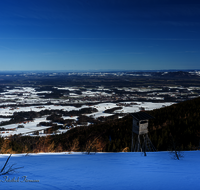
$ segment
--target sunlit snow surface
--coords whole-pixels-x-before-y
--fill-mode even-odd
[[[7,175],[10,180],[14,179],[15,181],[19,178],[19,182],[9,182],[5,182],[5,176],[0,176],[0,185],[1,189],[49,189],[83,190],[89,189],[92,190],[112,190],[144,190],[148,189],[157,190],[178,190],[176,189],[186,190],[190,189],[195,190],[200,189],[200,151],[191,151],[189,152],[184,152],[184,157],[180,160],[173,160],[168,152],[163,152],[147,153],[147,157],[144,157],[142,153],[99,153],[92,155],[88,155],[80,153],[57,153],[31,154],[27,156],[23,154],[16,155],[12,155],[9,162],[10,165],[16,163],[15,167],[19,167],[24,166],[16,173],[11,175]],[[2,167],[7,159],[8,155],[0,155],[0,167]],[[39,180],[39,182],[23,182],[23,176],[27,176],[26,180]]]

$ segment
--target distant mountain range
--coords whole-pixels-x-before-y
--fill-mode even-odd
[[[178,71],[170,72],[164,71],[166,72],[159,72],[153,73],[154,76],[167,77],[187,77],[200,76],[200,71]]]
[[[142,73],[146,72],[151,73],[163,73],[168,72],[172,73],[177,72],[200,72],[200,69],[186,70],[173,69],[165,70],[119,70],[113,69],[107,70],[101,69],[103,70],[9,70],[11,71],[7,70],[0,71],[0,74],[10,74],[17,73],[15,74],[30,73],[67,73],[71,72],[78,73],[100,73],[98,72],[107,73],[119,73],[117,72],[126,73]]]

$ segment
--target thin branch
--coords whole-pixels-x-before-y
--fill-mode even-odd
[[[2,173],[4,170],[12,154],[11,153],[9,157],[8,157],[6,162],[5,163],[3,168],[2,168],[0,173]]]

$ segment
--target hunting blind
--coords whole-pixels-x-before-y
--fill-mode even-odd
[[[156,150],[152,143],[151,142],[148,136],[148,125],[149,119],[151,119],[155,118],[145,112],[135,112],[137,113],[133,113],[129,114],[133,117],[132,134],[132,139],[131,150],[132,152],[136,152],[143,151],[146,157],[146,151],[154,151]],[[143,139],[141,139],[141,137],[142,135]]]

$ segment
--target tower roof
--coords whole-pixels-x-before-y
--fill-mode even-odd
[[[135,120],[140,121],[141,120],[154,119],[154,117],[150,115],[145,112],[137,112],[133,113],[130,113],[130,114]]]

